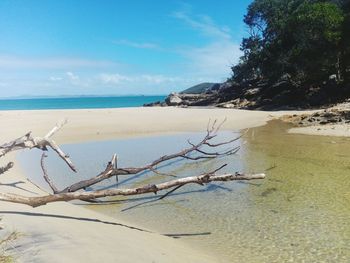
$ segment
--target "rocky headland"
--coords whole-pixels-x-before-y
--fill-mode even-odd
[[[292,81],[289,76],[285,76],[278,81],[272,84],[262,80],[252,80],[243,82],[239,84],[231,80],[221,83],[202,83],[178,93],[170,93],[165,100],[143,105],[146,106],[179,106],[183,107],[194,106],[207,106],[225,108],[247,109],[258,110],[299,110],[327,108],[333,106],[337,103],[342,102],[348,97],[348,89],[345,87],[338,86],[332,78],[321,85],[313,87],[302,87]]]

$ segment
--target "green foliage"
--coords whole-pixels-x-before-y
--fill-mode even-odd
[[[328,80],[330,75],[335,74],[338,82],[344,81],[350,66],[350,0],[321,1],[313,0],[255,0],[249,5],[244,21],[250,30],[250,36],[242,41],[241,48],[244,54],[239,63],[232,68],[234,81],[240,82],[252,79],[264,79],[271,83],[275,82],[287,75],[296,83],[302,84],[318,84]]]
[[[215,85],[219,85],[216,83],[200,83],[200,84],[193,86],[179,93],[184,94],[198,94],[206,92],[206,91],[212,89]]]
[[[288,25],[293,29],[292,36],[290,40],[292,53],[290,59],[294,66],[297,72],[302,71],[305,76],[304,80],[314,82],[327,80],[328,77],[333,74],[339,75],[340,44],[342,33],[342,25],[344,18],[341,10],[334,3],[302,3],[299,7],[290,17]]]
[[[350,0],[343,0],[341,4],[342,8],[344,12],[344,20],[342,30],[342,38],[341,42],[342,54],[342,62],[341,66],[342,68],[342,72],[346,81],[350,84],[350,68],[349,70],[350,64]]]

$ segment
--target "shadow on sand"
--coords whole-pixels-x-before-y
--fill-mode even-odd
[[[155,233],[150,231],[140,228],[120,223],[91,218],[81,217],[76,217],[63,215],[51,214],[40,213],[30,212],[26,212],[12,211],[2,210],[1,212],[0,210],[0,215],[12,214],[13,215],[31,216],[36,217],[44,217],[55,218],[71,220],[76,220],[89,222],[100,223],[124,227],[134,230],[150,233]],[[179,233],[165,234],[161,234],[161,235],[173,238],[189,237],[194,236],[200,236],[209,235],[212,233],[210,232],[203,232],[199,233]]]

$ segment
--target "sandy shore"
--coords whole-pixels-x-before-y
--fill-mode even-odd
[[[24,134],[30,130],[35,135],[43,135],[60,120],[67,118],[69,123],[55,136],[58,143],[65,143],[128,137],[154,135],[190,131],[205,131],[208,121],[216,119],[220,121],[227,117],[227,120],[222,129],[241,129],[263,125],[270,119],[282,116],[287,113],[292,114],[294,113],[282,111],[278,112],[251,111],[230,109],[199,109],[193,108],[189,109],[168,107],[164,108],[150,107],[152,108],[130,108],[108,109],[80,110],[61,110],[39,111],[0,111],[1,133],[1,141],[13,139],[14,136],[18,136]]]
[[[36,208],[32,208],[22,205],[0,202],[0,214],[2,218],[3,232],[15,230],[23,234],[16,242],[11,243],[13,247],[12,251],[19,262],[220,262],[211,257],[209,252],[196,251],[184,245],[181,241],[166,237],[145,229],[94,212],[73,204],[60,202]],[[266,112],[223,109],[192,109],[170,108],[126,108],[122,109],[29,111],[0,111],[1,130],[0,137],[0,143],[20,136],[31,130],[37,136],[43,135],[54,126],[57,121],[64,118],[68,118],[68,124],[54,137],[58,144],[66,143],[127,137],[205,130],[209,118],[221,120],[228,118],[222,129],[241,129],[263,125],[269,120],[286,114],[286,112]],[[14,168],[9,172],[1,176],[1,182],[0,191],[10,193],[18,193],[26,195],[37,195],[43,192],[26,180],[17,162]],[[1,164],[14,159],[16,155],[12,153],[1,160]]]
[[[338,125],[316,125],[305,127],[301,127],[293,128],[288,131],[290,133],[302,134],[309,135],[332,136],[343,137],[350,137],[350,125],[348,124],[342,124]]]

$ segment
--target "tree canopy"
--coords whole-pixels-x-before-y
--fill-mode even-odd
[[[232,79],[238,83],[253,79],[258,80],[264,79],[271,84],[283,78],[288,78],[299,86],[317,85],[326,82],[331,79],[342,85],[349,82],[350,68],[350,0],[323,1],[319,0],[255,0],[249,6],[244,21],[249,31],[249,36],[242,40],[241,47],[243,54],[238,64],[232,67],[233,73]]]

